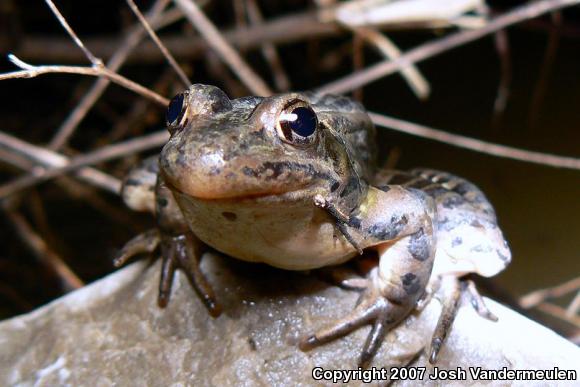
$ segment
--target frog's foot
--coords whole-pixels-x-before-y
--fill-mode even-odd
[[[355,308],[350,314],[345,317],[340,319],[330,326],[322,329],[306,337],[299,345],[301,350],[306,351],[339,338],[365,325],[372,325],[371,330],[365,342],[359,361],[359,366],[364,367],[368,366],[377,352],[387,332],[401,320],[394,316],[405,316],[408,308],[391,302],[380,294],[378,287],[374,285],[376,281],[369,281],[369,285],[362,294]]]
[[[478,291],[475,284],[472,280],[469,279],[461,281],[463,286],[470,299],[471,304],[477,313],[482,317],[487,319],[491,321],[498,321],[498,317],[489,310],[484,301],[482,297]]]
[[[128,242],[123,247],[115,256],[113,260],[114,266],[119,267],[126,263],[131,258],[136,255],[145,253],[150,254],[155,250],[160,243],[161,239],[159,231],[156,229],[152,229],[136,236]]]
[[[467,293],[470,299],[470,303],[478,314],[482,317],[492,321],[498,321],[497,317],[488,309],[472,280],[459,279],[454,276],[446,276],[442,279],[438,278],[433,286],[437,287],[442,286],[445,294],[441,314],[431,341],[431,346],[429,352],[429,361],[432,365],[436,362],[438,354],[451,328],[453,322],[457,313],[460,299],[463,292]],[[434,288],[431,292],[432,295],[438,289]],[[429,300],[420,302],[425,305]]]
[[[201,244],[195,237],[189,234],[173,236],[164,235],[161,241],[162,267],[159,287],[158,302],[159,307],[165,307],[169,302],[173,280],[176,269],[182,269],[194,289],[212,317],[218,317],[221,313],[221,306],[217,303],[214,291],[213,290],[199,266],[201,257]]]

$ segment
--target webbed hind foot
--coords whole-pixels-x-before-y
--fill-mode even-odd
[[[299,345],[301,350],[306,351],[339,338],[352,332],[365,325],[373,325],[364,345],[358,364],[362,367],[367,367],[375,356],[387,332],[400,321],[400,317],[396,319],[392,316],[406,316],[407,312],[400,310],[408,307],[396,304],[381,295],[375,281],[368,280],[369,286],[363,291],[355,308],[352,312],[325,328],[319,330],[303,339]],[[371,278],[376,277],[376,269],[370,273]]]

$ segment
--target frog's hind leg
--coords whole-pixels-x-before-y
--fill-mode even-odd
[[[330,342],[347,334],[365,325],[372,324],[372,328],[366,340],[360,357],[359,364],[362,367],[366,367],[372,360],[379,348],[387,332],[402,319],[397,317],[406,315],[405,307],[400,305],[395,304],[389,301],[380,294],[377,286],[368,286],[362,295],[354,310],[348,315],[328,327],[319,330],[315,333],[305,338],[300,344],[300,349],[305,351],[326,343]],[[371,272],[371,277],[376,277],[376,269]]]
[[[449,332],[458,310],[459,302],[461,294],[461,287],[458,279],[453,276],[447,276],[442,279],[441,286],[445,292],[445,296],[442,305],[442,310],[437,323],[436,328],[432,337],[431,344],[429,351],[429,362],[434,365],[439,352]]]
[[[304,339],[299,346],[304,351],[328,342],[345,335],[365,325],[373,325],[364,345],[359,362],[360,367],[368,366],[377,352],[387,332],[405,318],[415,306],[418,299],[422,294],[429,276],[432,263],[433,251],[433,239],[430,232],[425,233],[421,230],[410,235],[403,237],[392,243],[381,245],[377,249],[381,257],[379,267],[370,271],[368,278],[368,284],[354,310],[347,316],[339,320],[329,327],[320,330]],[[422,261],[413,256],[413,250],[408,247],[413,246],[425,251],[425,259]]]
[[[435,364],[438,354],[442,347],[447,337],[457,313],[459,306],[462,294],[466,293],[470,300],[471,305],[480,316],[491,321],[498,321],[497,317],[487,308],[473,281],[469,279],[459,279],[451,274],[438,279],[441,283],[440,285],[443,290],[442,310],[432,337],[431,344],[429,351],[429,363]]]
[[[490,311],[486,305],[475,284],[472,279],[461,280],[464,289],[470,298],[471,304],[477,313],[482,317],[491,321],[498,321],[498,317]]]
[[[161,244],[162,258],[162,267],[159,286],[158,303],[160,307],[165,307],[169,302],[173,280],[175,272],[178,268],[182,269],[190,283],[198,295],[211,316],[216,317],[220,315],[222,310],[216,299],[215,293],[200,268],[200,261],[202,253],[202,243],[191,233],[174,236],[163,236]]]

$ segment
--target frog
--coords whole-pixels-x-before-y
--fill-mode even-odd
[[[210,248],[243,261],[264,263],[280,269],[298,271],[333,269],[369,251],[378,256],[378,263],[363,277],[336,277],[338,285],[361,292],[359,301],[345,316],[304,336],[298,346],[305,351],[335,340],[367,325],[372,326],[357,362],[364,368],[371,363],[386,335],[414,311],[421,311],[440,287],[451,289],[442,309],[431,343],[429,360],[434,363],[455,318],[461,294],[468,294],[476,311],[486,319],[496,318],[485,305],[474,284],[466,276],[473,273],[490,277],[502,271],[511,261],[511,253],[500,229],[493,208],[481,190],[467,180],[448,173],[419,168],[408,172],[378,168],[377,163],[376,129],[363,106],[349,97],[312,92],[293,92],[264,97],[250,96],[231,99],[220,88],[210,85],[194,84],[171,100],[166,113],[166,125],[171,137],[157,156],[147,159],[126,176],[121,193],[126,205],[137,211],[147,211],[155,215],[157,227],[133,238],[116,255],[115,264],[119,266],[135,255],[159,251],[162,259],[158,299],[159,306],[165,307],[169,301],[175,270],[182,270],[211,316],[218,317],[222,311],[213,289],[200,268],[201,255]]]

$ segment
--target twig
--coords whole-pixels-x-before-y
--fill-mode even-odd
[[[354,32],[370,43],[386,58],[390,60],[393,60],[401,56],[401,52],[397,46],[385,35],[373,28],[361,27],[350,27]],[[410,66],[400,68],[401,75],[405,78],[411,89],[419,99],[427,99],[430,93],[430,87],[428,82],[419,71],[417,67],[411,64]]]
[[[573,316],[577,314],[579,309],[580,309],[580,291],[578,291],[576,295],[566,310],[566,315],[569,316]]]
[[[580,276],[565,282],[556,286],[538,290],[532,292],[526,295],[522,296],[519,300],[519,305],[523,308],[527,309],[535,306],[548,299],[561,297],[562,296],[573,291],[580,289]]]
[[[557,305],[547,302],[542,302],[536,306],[537,309],[543,312],[556,317],[573,325],[580,330],[580,317],[576,316],[568,316],[565,309]]]
[[[525,150],[479,140],[464,136],[453,134],[425,126],[402,120],[375,113],[369,112],[372,121],[377,125],[413,135],[441,142],[450,145],[486,154],[522,161],[555,167],[566,168],[580,170],[580,159]]]
[[[48,167],[59,167],[67,165],[69,158],[45,148],[33,145],[0,131],[0,150],[5,149],[38,164]],[[117,194],[120,192],[121,183],[118,179],[93,168],[84,168],[77,172],[78,177],[90,184],[110,192]],[[8,162],[18,162],[19,158],[3,159]]]
[[[45,1],[59,22],[64,28],[71,37],[77,46],[83,51],[85,55],[88,59],[95,67],[100,67],[104,65],[101,59],[96,57],[87,49],[67,22],[66,20],[51,0],[45,0]]]
[[[163,44],[149,24],[133,0],[126,0],[129,6],[137,17],[151,38],[155,43],[169,63],[176,72],[186,87],[190,87],[188,86],[192,83],[176,61],[172,55]]]
[[[552,13],[551,17],[554,28],[550,30],[548,38],[548,43],[545,51],[540,73],[540,74],[536,83],[528,116],[528,123],[531,128],[538,124],[538,118],[541,114],[542,104],[545,98],[546,91],[548,87],[553,66],[558,51],[560,39],[560,33],[562,22],[562,16],[560,11]]]
[[[462,31],[421,45],[407,52],[396,60],[390,61],[383,61],[320,87],[316,90],[322,93],[342,93],[350,91],[369,83],[375,80],[398,71],[402,68],[414,63],[419,62],[478,39],[512,25],[561,8],[579,4],[580,0],[539,0],[519,7],[493,19],[484,27],[479,29]]]
[[[53,150],[58,150],[66,143],[85,116],[107,88],[110,82],[107,78],[101,78],[94,82],[90,89],[81,99],[59,128],[49,143],[49,148]],[[137,24],[127,35],[121,44],[113,54],[107,63],[107,68],[114,72],[119,70],[133,50],[143,38],[146,34],[141,25]],[[160,16],[160,14],[166,6],[170,0],[157,0],[152,6],[147,15],[154,28],[159,28],[172,23],[182,17],[181,11],[175,9]]]
[[[71,291],[84,286],[83,282],[54,251],[51,250],[43,239],[35,232],[22,215],[12,210],[4,210],[13,224],[18,234],[28,247],[36,256],[38,260],[51,269],[60,278],[64,291]]]
[[[218,54],[221,58],[240,79],[249,90],[256,95],[263,96],[267,96],[273,94],[267,85],[249,66],[241,57],[238,53],[227,41],[221,34],[215,26],[198,7],[192,0],[173,0],[176,4],[185,14],[192,24],[207,40],[210,45]]]
[[[313,12],[303,12],[267,20],[263,24],[250,26],[246,28],[234,28],[225,30],[222,35],[229,43],[241,50],[253,49],[267,43],[279,44],[296,42],[305,39],[320,38],[346,34],[346,30],[339,28],[335,23],[320,23]],[[51,58],[53,62],[78,62],[84,58],[75,51],[70,49],[70,43],[68,39],[61,39],[53,37],[30,36],[23,38],[16,51],[21,57],[28,60],[41,61]],[[180,33],[167,35],[163,37],[164,44],[176,58],[193,59],[198,58],[207,52],[208,44],[204,37],[194,36],[188,36]],[[139,46],[139,53],[128,57],[129,61],[144,63],[154,63],[165,60],[157,48],[152,42],[145,42]],[[108,58],[116,53],[118,40],[106,37],[84,39],[88,46],[102,57]]]
[[[512,78],[512,72],[510,48],[507,31],[501,30],[494,34],[496,49],[500,63],[500,80],[498,86],[495,100],[493,110],[492,127],[498,128],[502,120],[510,94],[510,89]]]
[[[80,168],[121,157],[163,145],[167,141],[169,136],[166,131],[160,131],[152,134],[133,139],[116,144],[100,148],[93,152],[88,153],[84,155],[72,158],[67,165],[41,171],[18,178],[0,187],[0,200],[15,193],[20,190],[61,175],[68,172],[74,171]]]
[[[284,68],[283,64],[273,43],[265,42],[262,46],[262,54],[268,63],[271,69],[276,87],[280,91],[286,91],[290,89],[290,82]],[[264,21],[262,14],[255,0],[246,0],[246,9],[250,22],[254,25],[262,25]]]
[[[135,82],[116,73],[111,71],[105,67],[62,66],[56,65],[46,65],[36,66],[25,63],[10,53],[9,60],[19,67],[24,68],[24,70],[0,74],[0,81],[8,79],[25,78],[33,78],[37,76],[52,73],[60,73],[77,74],[101,77],[105,77],[111,81],[152,100],[163,106],[167,106],[169,100],[162,96]]]

